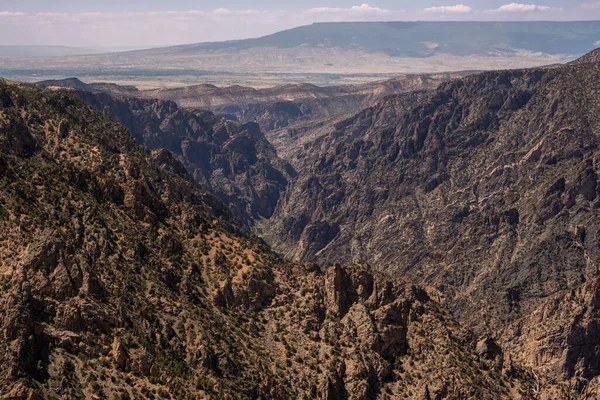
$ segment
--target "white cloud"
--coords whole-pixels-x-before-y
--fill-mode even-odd
[[[591,3],[585,3],[581,5],[581,8],[588,9],[600,9],[600,2],[593,2]]]
[[[251,9],[247,10],[231,10],[223,8],[220,8],[215,10],[210,14],[223,16],[224,15],[252,15],[271,14],[275,14],[278,12],[276,11],[271,11],[255,10]]]
[[[174,11],[154,11],[152,12],[148,12],[147,15],[152,16],[173,16],[182,15],[186,13],[186,12]],[[205,14],[205,12],[196,10],[192,10],[187,12],[187,13],[191,14],[195,13],[200,14]]]
[[[26,13],[20,12],[16,12],[0,11],[0,17],[13,17],[24,16],[25,14]]]
[[[494,11],[501,12],[539,12],[556,11],[561,10],[558,8],[531,4],[512,3],[503,5]]]
[[[239,10],[222,8],[211,10],[172,10],[105,12],[58,12],[16,13],[0,12],[0,44],[22,45],[33,44],[58,44],[87,47],[134,47],[157,46],[227,40],[262,36],[300,25],[310,24],[320,18],[303,14],[277,10]]]
[[[131,18],[139,21],[149,18],[157,19],[162,17],[165,22],[170,19],[177,20],[182,18],[191,19],[221,18],[252,15],[269,14],[277,15],[277,12],[273,11],[245,10],[231,10],[223,8],[219,8],[212,11],[195,10],[183,11],[172,11],[168,10],[145,12],[85,12],[65,13],[43,12],[32,15],[20,14],[30,17],[37,17],[40,21],[49,20],[55,21],[62,20],[67,20],[71,21],[78,20],[88,20],[94,22],[108,20],[119,20]]]
[[[391,11],[386,9],[375,7],[371,7],[369,4],[365,3],[359,6],[353,6],[350,8],[340,8],[324,7],[314,8],[306,10],[307,13],[337,13],[341,12],[360,13],[386,13]]]
[[[224,8],[218,8],[213,11],[213,13],[218,15],[221,14],[231,14],[232,12],[231,10]]]
[[[46,12],[41,12],[36,14],[36,15],[42,17],[66,17],[70,15],[68,13],[64,13]]]
[[[462,4],[458,4],[460,5],[448,6],[431,7],[423,9],[425,12],[442,13],[460,13],[464,14],[469,13],[473,11],[471,7]]]
[[[366,12],[388,12],[389,10],[384,9],[376,7],[372,7],[367,4],[368,3],[363,3],[363,4],[359,6],[355,6],[351,7],[351,11]]]

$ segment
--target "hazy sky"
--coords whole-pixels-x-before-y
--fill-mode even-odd
[[[455,2],[428,0],[372,0],[368,3],[339,0],[316,0],[294,1],[257,0],[252,2],[236,0],[206,1],[178,0],[165,1],[153,0],[0,0],[0,44],[54,44],[90,47],[128,47],[178,44],[255,37],[297,26],[324,21],[443,20],[600,20],[600,1],[541,0],[534,2],[514,3],[510,1],[478,0]]]

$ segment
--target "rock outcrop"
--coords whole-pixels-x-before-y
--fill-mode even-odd
[[[353,131],[356,139],[368,134],[368,130],[376,128],[368,126],[374,118],[384,120],[394,119],[399,114],[411,108],[427,95],[427,91],[418,90],[396,96],[390,96],[388,100],[382,102],[381,107],[373,107],[360,111],[358,121],[350,108],[347,113],[338,114],[328,117],[311,119],[298,122],[283,128],[267,131],[266,136],[277,150],[280,157],[291,163],[301,176],[305,171],[317,164],[321,157],[339,144],[350,140],[345,129],[347,124],[357,123],[361,128]],[[385,114],[385,118],[378,117],[375,113]]]

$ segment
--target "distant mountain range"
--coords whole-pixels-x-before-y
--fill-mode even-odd
[[[339,83],[342,77],[352,77],[352,83],[366,82],[406,73],[434,73],[477,69],[482,70],[523,68],[568,62],[593,49],[600,39],[600,21],[586,21],[582,22],[367,22],[319,23],[280,32],[260,38],[213,43],[203,43],[107,54],[73,55],[40,58],[0,57],[0,75],[13,79],[32,80],[76,76],[119,83],[145,82],[159,86],[171,86],[175,83],[213,83],[224,85],[258,86],[255,80],[263,80],[267,86],[296,82],[306,82],[330,85]]]
[[[337,48],[347,50],[357,50],[372,54],[380,53],[393,57],[427,57],[438,54],[446,54],[458,56],[480,55],[487,56],[501,54],[515,55],[520,51],[557,55],[572,54],[582,54],[593,49],[596,42],[600,41],[600,21],[564,22],[441,22],[423,21],[421,22],[361,22],[317,23],[284,31],[254,39],[186,45],[150,50],[142,50],[143,54],[173,54],[239,50],[258,48],[268,48],[289,49],[301,47],[316,48]]]

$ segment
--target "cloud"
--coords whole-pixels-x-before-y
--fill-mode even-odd
[[[231,14],[232,12],[231,10],[224,8],[218,8],[213,11],[213,13],[218,15],[221,14]]]
[[[585,3],[581,5],[581,8],[588,9],[600,9],[600,2],[593,2],[591,3]]]
[[[191,10],[186,12],[176,11],[156,11],[148,12],[147,15],[150,16],[174,16],[186,14],[197,14],[202,15],[207,14],[203,11],[193,10]]]
[[[228,40],[250,37],[258,37],[287,29],[299,25],[306,25],[318,20],[318,16],[307,15],[278,10],[230,9],[219,8],[206,10],[171,10],[100,12],[60,12],[16,13],[0,12],[0,44],[20,45],[37,44],[56,44],[86,47],[137,47],[158,46]],[[333,18],[329,15],[326,20]]]
[[[386,13],[391,11],[386,9],[375,7],[371,7],[369,4],[365,3],[359,6],[353,6],[350,8],[340,8],[324,7],[314,8],[306,10],[307,13],[337,13],[341,12],[360,13]]]
[[[458,4],[460,5],[448,6],[431,7],[423,9],[425,12],[440,13],[462,13],[464,14],[469,13],[473,11],[471,7],[462,4]]]
[[[247,10],[231,10],[224,8],[218,8],[208,14],[223,16],[227,16],[227,15],[231,16],[236,15],[248,15],[252,14],[256,15],[265,14],[277,13],[277,11],[266,11],[249,9]]]
[[[4,11],[0,11],[0,17],[14,17],[25,16],[25,13],[21,12],[14,12]]]
[[[495,10],[497,12],[540,12],[557,11],[561,9],[559,8],[530,4],[510,3],[502,6]]]
[[[67,13],[46,12],[40,12],[35,15],[42,17],[66,17],[70,15]]]
[[[355,6],[351,7],[351,11],[366,12],[388,12],[389,10],[384,9],[376,7],[372,7],[367,4],[368,3],[363,3],[363,4],[359,6]]]
[[[51,20],[55,21],[62,20],[88,20],[96,22],[106,20],[119,20],[131,18],[131,19],[140,20],[151,18],[155,20],[160,18],[177,20],[184,18],[189,20],[192,19],[221,18],[251,15],[270,14],[277,14],[273,11],[245,10],[231,10],[223,8],[219,8],[212,11],[197,10],[179,11],[165,10],[161,11],[141,12],[81,12],[69,13],[43,12],[33,15],[41,20]]]

